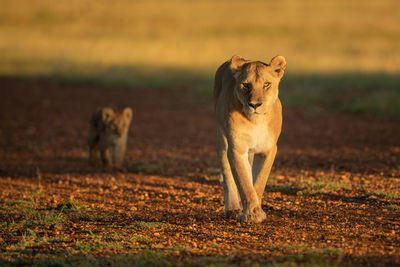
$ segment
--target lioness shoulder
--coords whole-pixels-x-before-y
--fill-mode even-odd
[[[286,62],[282,56],[276,56],[267,64],[260,61],[250,61],[238,56],[233,56],[232,59],[222,64],[218,69],[215,76],[214,91],[214,100],[217,123],[217,148],[222,174],[222,182],[224,191],[225,215],[229,216],[240,213],[239,220],[261,222],[267,217],[261,208],[262,195],[277,151],[276,144],[281,131],[282,121],[282,109],[278,94],[279,83],[284,73]]]

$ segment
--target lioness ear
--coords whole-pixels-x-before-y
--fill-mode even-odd
[[[274,76],[278,77],[276,78],[280,78],[283,76],[285,68],[286,68],[286,61],[284,57],[282,56],[275,56],[275,57],[271,59],[271,61],[269,65]]]
[[[236,55],[235,55],[231,58],[230,63],[230,68],[232,72],[234,75],[235,79],[237,79],[240,72],[241,67],[248,61],[246,60],[240,56]]]
[[[108,108],[104,108],[102,111],[102,119],[104,122],[108,122],[113,118],[115,114],[113,110],[114,109]]]
[[[133,112],[131,108],[130,107],[126,107],[123,111],[122,113],[124,117],[130,121],[132,117]]]

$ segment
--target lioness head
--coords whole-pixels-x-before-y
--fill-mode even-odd
[[[267,110],[268,106],[272,105],[278,97],[278,87],[281,77],[283,76],[286,65],[285,57],[279,56],[275,56],[269,64],[258,61],[250,61],[238,56],[233,56],[230,62],[230,68],[235,78],[236,82],[234,90],[235,95],[243,107],[243,111],[249,118],[265,114]]]
[[[102,120],[105,127],[105,130],[111,134],[116,134],[114,135],[120,136],[128,129],[132,118],[132,109],[128,107],[121,112],[123,113],[118,113],[114,112],[112,108],[106,108],[102,110]]]

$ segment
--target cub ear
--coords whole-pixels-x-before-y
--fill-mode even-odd
[[[124,118],[126,118],[129,122],[132,118],[132,116],[133,112],[131,108],[130,107],[126,107],[123,111],[122,113]]]
[[[231,58],[230,63],[230,68],[235,78],[236,79],[237,79],[240,73],[241,67],[248,61],[246,60],[240,56],[236,55],[235,55]]]
[[[280,78],[283,76],[285,68],[286,68],[286,61],[284,57],[278,55],[271,59],[271,61],[269,65],[269,69],[270,68],[272,73],[275,77]]]
[[[109,122],[115,115],[115,111],[114,113],[113,109],[109,108],[104,108],[102,111],[102,118],[103,122]]]

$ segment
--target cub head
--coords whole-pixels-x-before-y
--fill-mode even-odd
[[[102,120],[105,127],[105,130],[110,133],[115,135],[120,136],[125,132],[128,130],[132,117],[132,113],[133,113],[131,108],[127,107],[121,112],[123,113],[117,113],[112,110],[114,109],[108,108],[104,108],[102,111]]]
[[[284,57],[280,56],[275,56],[268,64],[258,61],[252,61],[246,60],[239,56],[233,56],[230,62],[230,68],[236,81],[234,92],[236,97],[243,107],[243,111],[249,118],[266,114],[268,107],[274,103],[278,97],[278,87],[280,80],[283,76],[286,65],[286,61]]]

